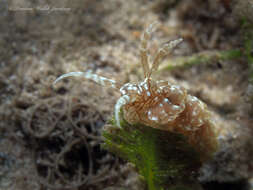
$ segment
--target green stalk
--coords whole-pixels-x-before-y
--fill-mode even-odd
[[[253,47],[253,25],[244,18],[243,20],[242,18],[242,26],[244,41],[244,53],[245,57],[247,60],[249,68],[249,80],[252,85],[253,83],[253,53],[252,55]]]
[[[164,63],[160,66],[160,70],[170,70],[178,68],[186,67],[201,64],[207,64],[216,63],[219,61],[224,61],[236,59],[242,57],[242,52],[239,50],[228,50],[224,51],[207,51],[201,52],[191,56],[179,57],[177,58],[164,61]]]

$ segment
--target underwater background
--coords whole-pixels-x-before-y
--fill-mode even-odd
[[[129,163],[119,155],[112,153],[102,146],[105,141],[103,134],[104,127],[113,116],[115,104],[120,97],[120,93],[110,88],[102,87],[88,80],[77,78],[65,79],[53,86],[54,80],[62,74],[74,71],[89,71],[114,80],[121,84],[139,82],[143,80],[143,73],[140,63],[140,39],[144,30],[154,21],[158,21],[159,25],[149,41],[149,53],[153,56],[160,45],[180,37],[184,40],[173,52],[163,60],[158,70],[151,77],[156,80],[165,80],[185,88],[189,93],[203,101],[211,112],[211,119],[215,126],[219,148],[212,158],[204,162],[196,174],[196,178],[202,190],[240,190],[253,189],[253,84],[253,2],[248,0],[82,0],[1,0],[0,5],[0,150],[0,189],[23,190],[67,189],[72,190],[144,190],[149,188],[138,174],[137,166]],[[170,157],[178,157],[171,153]],[[174,183],[173,179],[168,180]]]

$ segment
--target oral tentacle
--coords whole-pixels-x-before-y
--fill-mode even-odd
[[[92,73],[91,71],[86,71],[88,72],[72,72],[65,74],[62,75],[55,80],[53,84],[54,85],[59,81],[65,78],[74,76],[75,77],[82,77],[86,79],[88,79],[102,86],[109,87],[117,89],[119,89],[119,84],[115,81],[111,79],[106,78]]]
[[[117,102],[115,106],[115,117],[116,123],[119,128],[121,128],[120,121],[120,113],[122,106],[123,106],[130,102],[130,97],[127,95],[123,95],[125,96],[120,97]]]

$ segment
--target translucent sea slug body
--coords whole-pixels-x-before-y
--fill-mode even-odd
[[[214,152],[216,148],[215,138],[215,134],[213,130],[213,124],[210,118],[210,114],[205,104],[197,98],[188,94],[184,88],[177,85],[170,84],[169,82],[163,81],[154,81],[150,78],[146,78],[146,80],[137,85],[134,85],[129,83],[124,85],[120,90],[123,96],[124,102],[120,101],[116,105],[116,121],[120,121],[121,119],[119,115],[120,109],[122,109],[124,118],[128,123],[133,124],[139,123],[159,129],[182,134],[188,137],[188,142],[200,151],[207,153],[210,151],[210,153]]]
[[[163,130],[182,134],[183,136],[187,137],[189,144],[190,144],[201,152],[205,152],[206,156],[208,157],[216,150],[217,146],[212,122],[210,118],[210,114],[205,104],[197,98],[188,94],[184,88],[177,85],[173,85],[166,81],[156,81],[152,80],[151,75],[153,71],[156,71],[162,59],[176,47],[183,39],[178,39],[165,44],[159,49],[151,66],[148,62],[148,45],[147,43],[151,36],[151,34],[155,27],[156,23],[149,26],[144,32],[142,36],[140,52],[141,56],[141,62],[144,73],[144,81],[137,84],[128,83],[121,86],[116,81],[99,76],[90,72],[73,72],[65,74],[56,79],[55,83],[63,78],[71,76],[81,76],[87,79],[89,79],[103,86],[111,87],[119,90],[122,96],[120,97],[115,106],[115,120],[118,127],[121,127],[121,120],[123,119],[130,124],[144,124],[144,125]]]

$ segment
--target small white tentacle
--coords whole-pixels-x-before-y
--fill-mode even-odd
[[[125,96],[121,96],[118,100],[115,106],[115,115],[116,125],[120,128],[121,128],[120,121],[120,110],[122,106],[128,103],[129,103],[130,99],[131,98],[127,95],[123,95]]]
[[[180,44],[183,40],[184,39],[180,38],[166,43],[158,50],[158,52],[153,61],[151,69],[148,77],[150,77],[152,73],[152,72],[157,70],[160,64],[162,59],[173,50],[176,46]]]
[[[79,77],[84,77],[85,79],[89,79],[95,82],[100,85],[114,88],[118,89],[119,85],[116,82],[116,81],[91,73],[91,71],[86,71],[88,72],[72,72],[65,74],[62,75],[55,80],[53,84],[54,85],[59,81],[67,77],[72,77],[70,76]]]
[[[148,58],[148,43],[151,37],[152,31],[153,33],[159,23],[157,22],[153,22],[155,23],[150,24],[144,31],[141,37],[140,50],[141,63],[143,70],[145,79],[146,78],[148,74],[149,76],[150,68]]]

